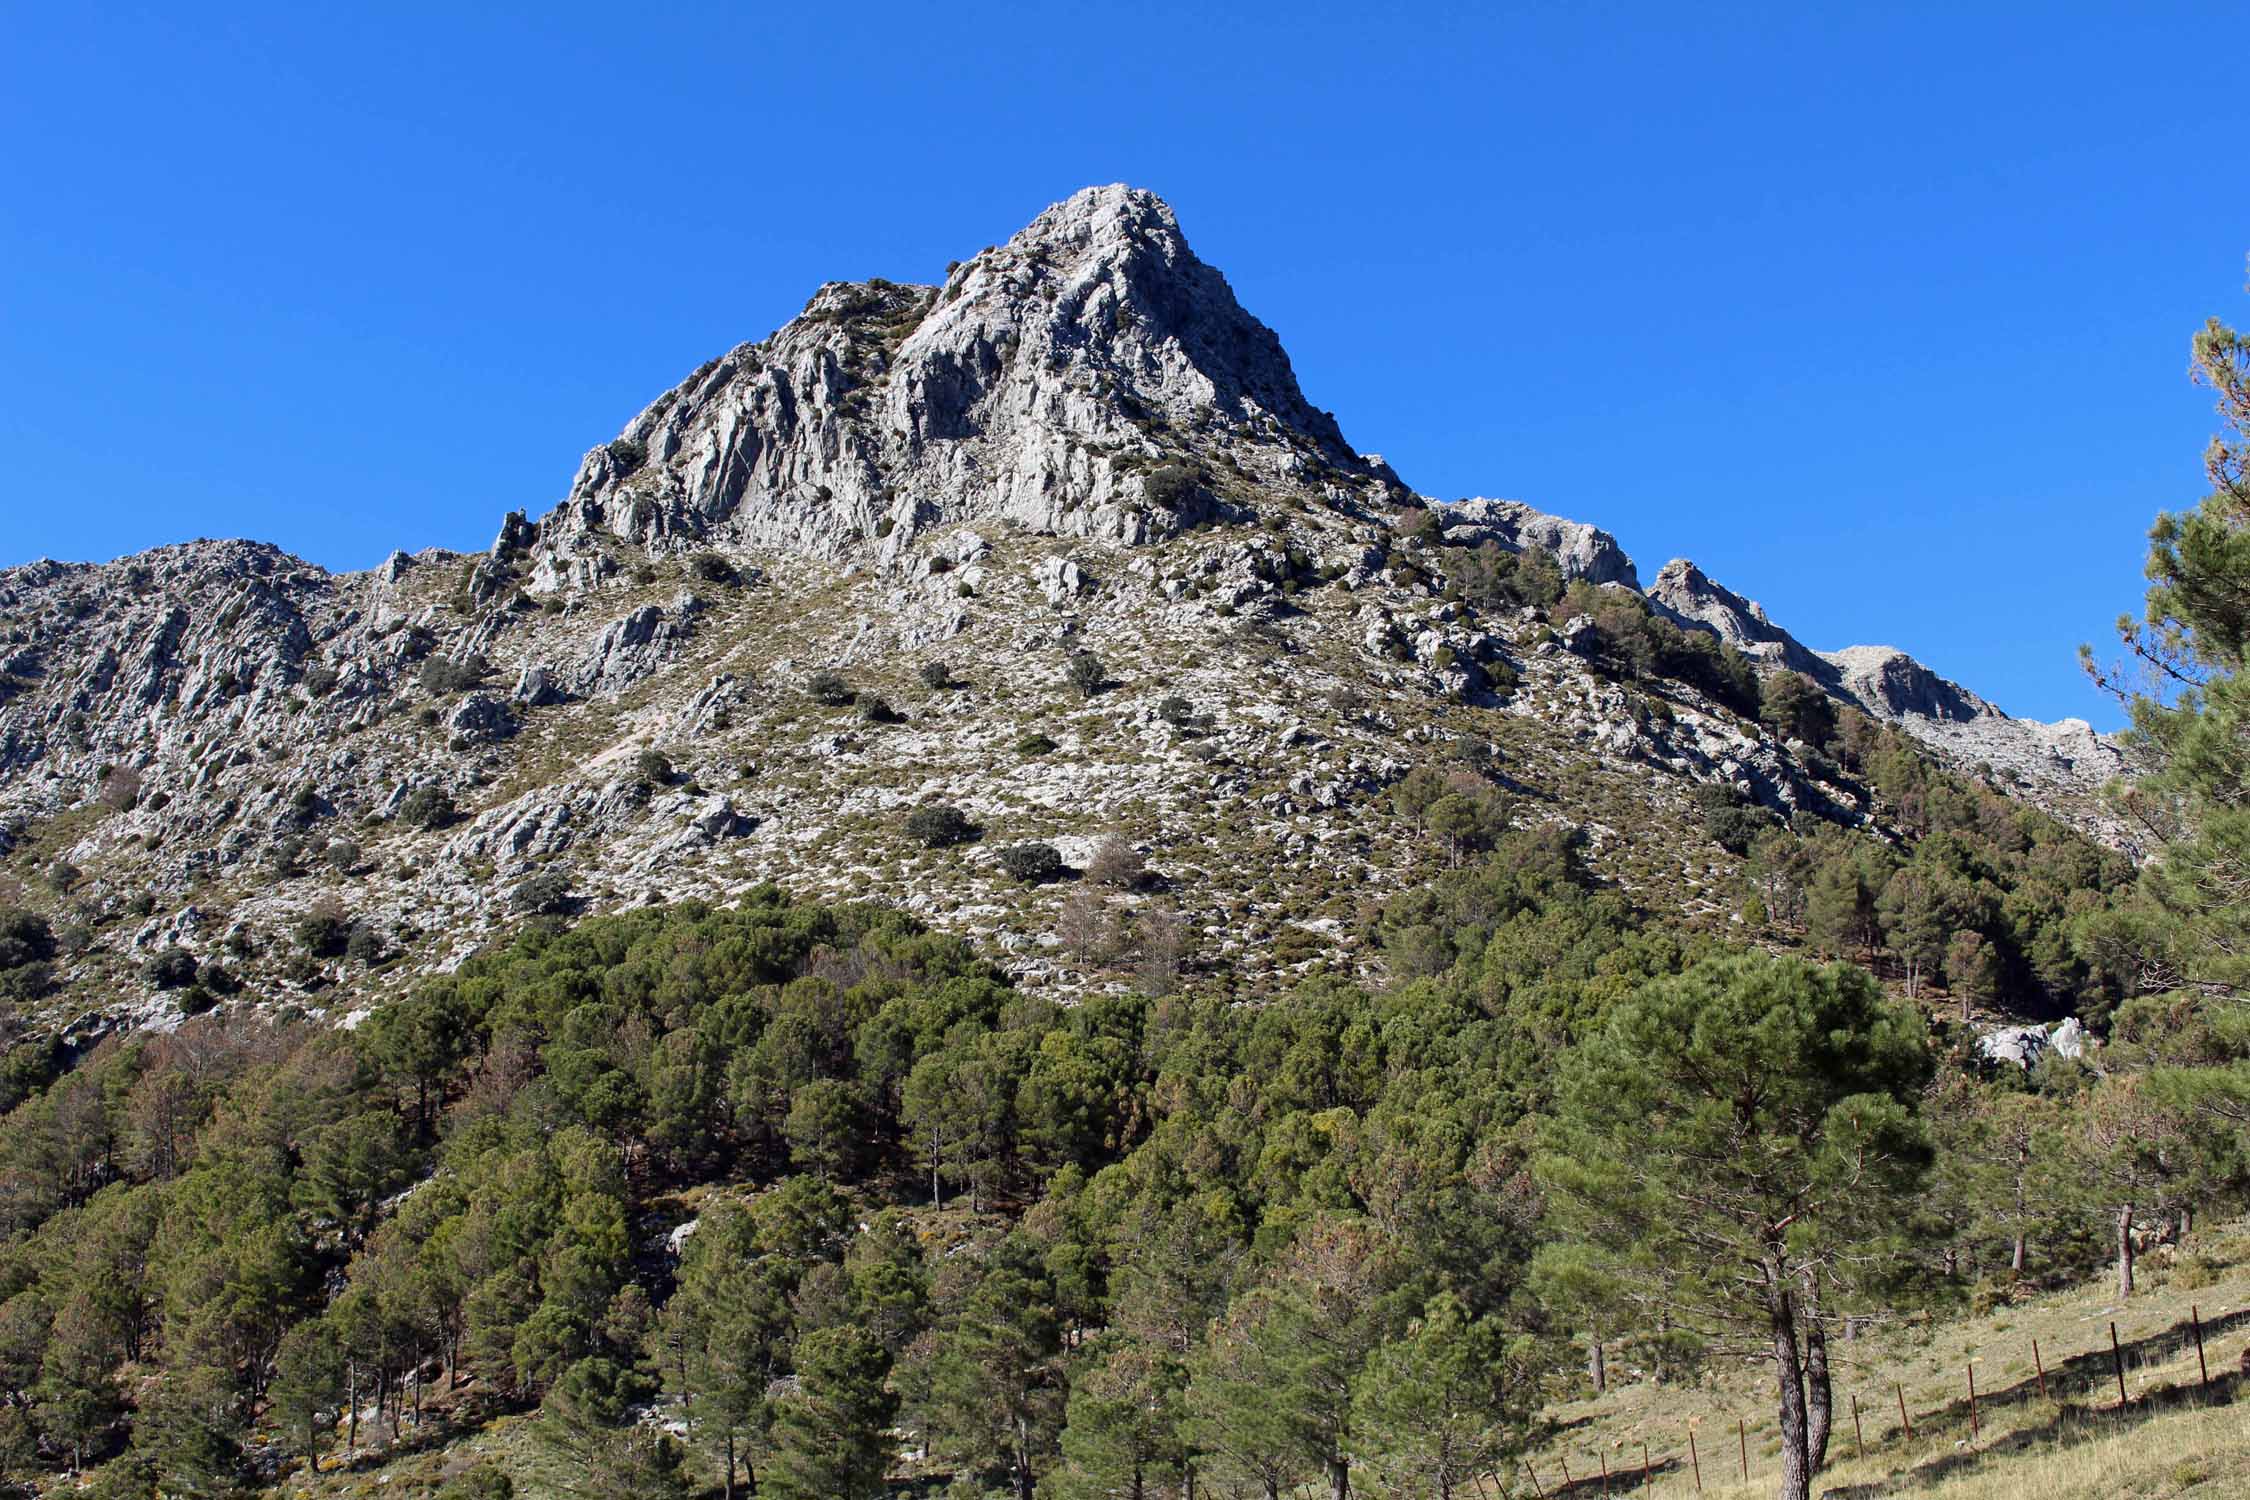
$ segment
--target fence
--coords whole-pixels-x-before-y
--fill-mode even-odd
[[[2041,1401],[2055,1401],[2057,1385],[2064,1395],[2106,1388],[2114,1379],[2115,1399],[2102,1409],[2122,1413],[2136,1406],[2127,1386],[2128,1350],[2110,1321],[2108,1346],[2066,1359],[2051,1372],[2038,1338],[2029,1340],[2034,1378],[2003,1391],[1978,1392],[1974,1360],[1964,1366],[1964,1399],[1924,1414],[1924,1428],[1952,1413],[1966,1414],[1969,1451],[1981,1449],[1983,1410],[2024,1399],[2034,1384]],[[1661,1481],[1674,1480],[1670,1494],[1703,1493],[1706,1461],[1715,1458],[1697,1440],[1696,1427],[1685,1426],[1681,1448],[1652,1458],[1648,1444],[1637,1440],[1639,1466],[1612,1469],[1608,1457],[1619,1445],[1597,1450],[1591,1464],[1582,1457],[1574,1474],[1568,1453],[1556,1456],[1547,1474],[1525,1460],[1520,1473],[1540,1500],[1600,1494],[1649,1493]],[[2186,1393],[2198,1399],[2229,1398],[2250,1370],[2250,1348],[2244,1351],[2240,1372],[2212,1377],[2205,1337],[2250,1321],[2250,1310],[2237,1311],[2209,1330],[2192,1304],[2189,1321],[2132,1342],[2135,1368],[2180,1357],[2191,1344],[2197,1356],[2197,1384]],[[1721,1467],[1709,1476],[1713,1483],[1753,1479],[1745,1419],[1737,1418],[1737,1465]],[[1911,1443],[1917,1430],[1902,1382],[1893,1380],[1884,1406],[1896,1405],[1899,1432]],[[1855,1458],[1865,1458],[1866,1443],[1860,1393],[1846,1392]],[[1478,1480],[1479,1496],[1505,1496],[1510,1486],[1498,1474]],[[2141,1395],[2143,1407],[2159,1396],[2177,1400],[2183,1392],[2167,1387]],[[1831,1453],[1841,1435],[1840,1424],[1830,1434]]]

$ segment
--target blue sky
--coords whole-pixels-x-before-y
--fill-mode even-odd
[[[71,7],[7,2],[0,65],[0,440],[0,560],[106,557],[197,534],[264,536],[329,567],[367,567],[396,545],[484,546],[504,511],[559,499],[580,454],[705,358],[781,323],[827,278],[929,279],[1083,184],[1126,179],[1169,197],[1195,247],[1284,338],[1309,396],[1425,493],[1505,495],[1610,527],[1652,572],[1686,554],[1817,646],[1889,641],[2025,715],[2117,718],[2079,678],[2073,650],[2138,601],[2141,539],[2155,510],[2196,500],[2210,403],[2185,380],[2187,337],[2206,315],[2246,321],[2243,57],[2250,12],[2234,6],[1375,6],[701,6]]]

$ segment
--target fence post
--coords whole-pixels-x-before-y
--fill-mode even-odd
[[[2128,1401],[2121,1351],[2115,1323],[2111,1321],[2109,1325],[2113,1349],[2113,1363],[2119,1395],[2119,1408],[2122,1409]]]
[[[1524,1468],[1531,1479],[1534,1487],[1535,1494],[1540,1500],[1544,1500],[1544,1491],[1538,1479],[1535,1469],[1525,1460]]]
[[[2032,1346],[2042,1401],[2050,1399],[2047,1380],[2044,1372],[2043,1361],[2037,1339],[2032,1339]]]
[[[1748,1481],[1746,1426],[1744,1419],[1738,1418],[1738,1437],[1740,1448],[1742,1474],[1744,1481]]]
[[[1598,1454],[1601,1467],[1601,1493],[1606,1496],[1610,1493],[1610,1477],[1606,1459],[1606,1449]]]
[[[1902,1424],[1906,1438],[1911,1442],[1914,1436],[1914,1431],[1903,1397],[1903,1389],[1901,1384],[1894,1382],[1894,1389],[1896,1393]]]
[[[1696,1447],[1693,1430],[1691,1426],[1688,1430],[1688,1441],[1690,1449],[1691,1461],[1697,1494],[1702,1494],[1703,1484],[1701,1479],[1699,1458]]]
[[[2209,1376],[2203,1338],[2200,1326],[2199,1309],[2191,1303],[2191,1320],[2197,1348],[2202,1387],[2207,1390],[2209,1386]]]
[[[1855,1392],[1851,1397],[1852,1413],[1854,1426],[1856,1454],[1859,1460],[1864,1461],[1864,1444],[1860,1412],[1860,1404]]]
[[[1644,1440],[1640,1445],[1643,1457],[1640,1485],[1636,1488],[1646,1488],[1650,1474],[1650,1464],[1647,1444]]]
[[[1972,1361],[1966,1365],[1969,1407],[1972,1429],[1972,1446],[1980,1440],[1981,1436]]]
[[[1567,1463],[1567,1455],[1558,1455],[1558,1463],[1561,1470],[1564,1489],[1572,1486],[1574,1482],[1571,1478]]]

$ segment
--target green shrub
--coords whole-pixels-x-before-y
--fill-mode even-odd
[[[436,1500],[514,1500],[515,1490],[513,1482],[505,1472],[492,1463],[480,1461],[448,1481],[438,1491]]]
[[[517,911],[529,915],[552,915],[567,911],[571,899],[570,880],[561,871],[543,870],[529,876],[517,885],[511,893],[511,903]]]
[[[53,959],[56,952],[55,938],[48,919],[39,913],[20,907],[0,907],[0,971]]]
[[[36,999],[49,989],[53,981],[53,966],[45,960],[35,960],[0,969],[0,1000],[19,1003]]]
[[[971,841],[978,835],[975,826],[958,808],[948,805],[930,804],[916,808],[907,818],[904,829],[908,836],[931,848],[942,848]]]
[[[925,663],[919,670],[919,678],[924,687],[932,691],[945,691],[956,685],[947,663],[941,660]]]
[[[1165,696],[1157,706],[1157,714],[1160,720],[1175,727],[1185,727],[1192,724],[1194,718],[1193,705],[1184,697],[1176,694]]]
[[[345,956],[364,965],[372,965],[381,961],[386,951],[380,934],[371,924],[364,921],[351,923],[345,945]]]
[[[867,722],[878,724],[890,724],[904,722],[904,718],[879,696],[869,695],[860,701],[860,717]]]
[[[997,855],[998,862],[1010,877],[1025,884],[1039,884],[1058,878],[1066,868],[1059,853],[1051,844],[1030,843],[1003,848]]]
[[[806,680],[805,691],[816,703],[831,707],[844,706],[853,702],[856,696],[855,692],[841,675],[833,671],[824,670],[811,673]]]
[[[177,989],[192,983],[196,977],[198,966],[195,957],[183,948],[172,946],[159,951],[149,962],[145,970],[145,978],[159,990]]]
[[[425,785],[410,792],[400,805],[396,820],[408,827],[420,830],[435,830],[450,825],[459,815],[451,794],[442,788]]]
[[[305,954],[316,959],[327,959],[341,956],[347,951],[352,927],[337,910],[316,907],[298,920],[295,929],[299,945]]]
[[[1102,690],[1107,681],[1106,667],[1100,658],[1089,651],[1080,650],[1071,655],[1066,669],[1068,680],[1083,698],[1091,698]]]
[[[1185,507],[1196,498],[1202,487],[1196,471],[1186,466],[1174,463],[1162,465],[1149,473],[1142,481],[1142,496],[1151,504],[1164,509],[1176,511]]]
[[[1739,791],[1730,785],[1710,782],[1696,788],[1696,800],[1703,813],[1706,835],[1723,849],[1738,856],[1747,854],[1758,836],[1774,825],[1772,817],[1763,810],[1748,803]]]
[[[714,551],[695,554],[689,561],[687,569],[690,576],[700,581],[718,585],[731,585],[737,582],[739,577],[737,570],[727,559]]]
[[[424,662],[419,674],[419,682],[424,691],[436,696],[443,696],[469,689],[483,680],[492,670],[489,662],[482,655],[473,654],[467,658],[459,661],[440,656],[432,656]]]
[[[673,764],[663,752],[653,749],[645,749],[636,758],[636,773],[642,781],[653,786],[665,786],[671,784],[676,774]]]
[[[1054,752],[1058,747],[1058,743],[1044,733],[1036,732],[1018,741],[1015,748],[1019,754],[1030,756],[1043,756]]]

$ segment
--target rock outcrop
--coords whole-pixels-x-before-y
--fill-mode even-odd
[[[900,835],[911,809],[944,803],[1002,843],[1047,843],[1075,859],[1115,833],[1176,876],[1131,896],[1177,904],[1210,967],[1252,993],[1292,982],[1289,934],[1317,930],[1351,962],[1356,911],[1427,872],[1422,834],[1375,799],[1419,762],[1509,788],[1521,813],[1585,827],[1596,867],[1644,896],[1728,921],[1731,874],[1704,838],[1696,788],[1718,782],[1769,808],[1864,826],[1877,814],[1836,767],[1687,684],[1620,681],[1583,623],[1471,606],[1446,586],[1450,548],[1546,552],[1564,581],[1638,592],[1637,569],[1609,532],[1507,500],[1419,498],[1306,400],[1277,339],[1189,249],[1169,208],[1143,191],[1087,190],[927,286],[831,283],[784,329],[712,361],[588,455],[560,505],[508,513],[483,553],[396,552],[370,572],[333,575],[259,543],[195,541],[100,565],[37,562],[0,573],[0,876],[40,890],[79,934],[65,980],[143,1025],[174,1004],[139,979],[152,941],[225,962],[263,992],[320,1004],[326,987],[407,984],[413,973],[310,962],[289,937],[306,911],[330,902],[443,967],[519,916],[509,892],[560,876],[585,910],[729,893],[770,878],[811,896],[891,899],[1000,946],[1029,980],[1077,982],[1052,940],[1059,890],[1013,883],[986,850],[928,852]],[[1753,604],[1679,561],[1647,587],[1650,607],[1827,689],[2065,812],[2123,762],[2084,725],[2027,726],[1895,652],[1811,653]]]
[[[1351,451],[1330,416],[1307,403],[1277,337],[1241,307],[1223,277],[1191,252],[1169,208],[1152,194],[1118,185],[1087,190],[1048,210],[1007,243],[954,266],[942,286],[834,282],[818,291],[801,316],[765,342],[739,346],[654,402],[613,441],[588,454],[566,501],[537,530],[557,558],[535,575],[535,588],[571,577],[568,561],[613,535],[662,554],[714,543],[840,558],[868,550],[893,562],[929,532],[967,522],[1013,521],[1040,532],[1138,545],[1203,521],[1262,485],[1297,489],[1349,510],[1385,500],[1397,486],[1386,468]]]

